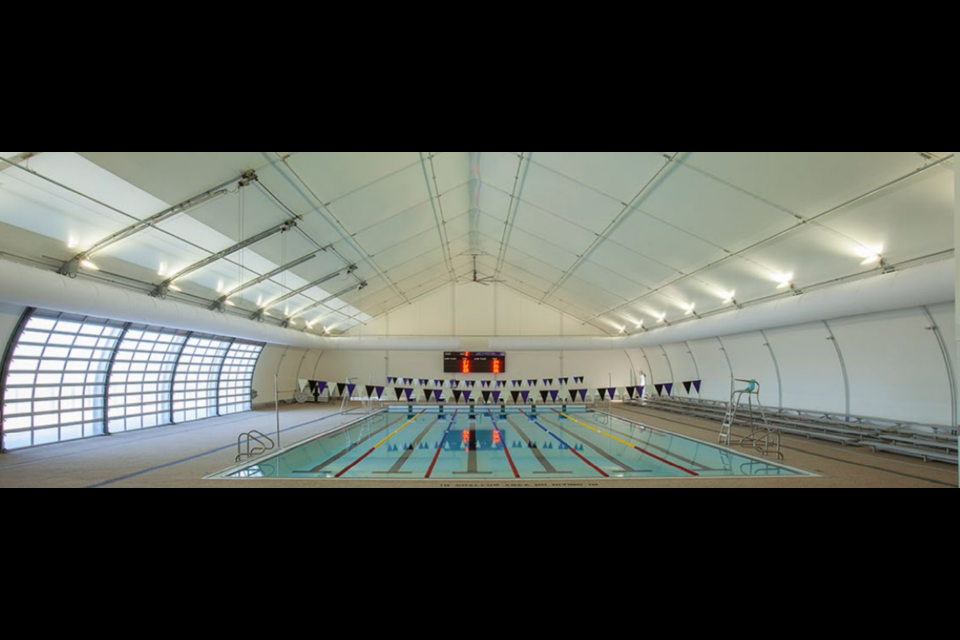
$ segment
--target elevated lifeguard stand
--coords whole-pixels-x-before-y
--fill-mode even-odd
[[[756,380],[738,379],[732,378],[730,400],[720,433],[718,438],[718,442],[727,446],[731,445],[732,428],[743,404],[749,413],[748,425],[751,429],[751,433],[740,441],[741,446],[751,445],[760,453],[765,456],[770,455],[772,449],[775,453],[779,461],[784,459],[781,449],[780,432],[771,428],[760,400],[761,384]],[[746,385],[741,388],[737,388],[737,382]],[[758,412],[762,423],[756,420]],[[756,398],[756,409],[753,405]]]

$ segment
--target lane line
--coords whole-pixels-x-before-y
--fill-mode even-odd
[[[384,475],[403,474],[402,469],[415,452],[420,444],[426,436],[436,425],[439,421],[439,417],[429,424],[418,436],[408,448],[404,450],[400,458],[394,464],[389,471],[383,472],[375,471],[374,475]],[[411,474],[413,472],[406,472],[405,475]]]
[[[634,441],[644,444],[647,448],[661,452],[674,458],[698,468],[700,472],[707,472],[724,471],[721,469],[713,469],[703,464],[687,458],[650,442],[644,443],[634,436],[615,429],[610,428],[612,432]],[[666,437],[671,437],[672,434],[643,425],[640,425],[631,421],[622,420],[628,424],[652,431]],[[614,416],[615,418],[623,420],[621,418]]]
[[[335,476],[335,478],[340,478],[345,474],[355,467],[372,454],[380,447],[402,431],[425,413],[426,409],[424,409],[418,414],[392,433],[379,442],[366,453],[350,465]]]
[[[399,423],[402,418],[398,418],[392,422],[388,423],[379,429],[362,438],[342,451],[309,470],[305,471],[294,471],[293,474],[315,474],[320,473],[327,467],[338,461],[363,444],[371,440],[388,429]]]
[[[529,419],[546,433],[566,447],[569,452],[573,454],[589,466],[606,478],[611,477],[607,473],[583,456],[572,447],[560,438],[554,434],[536,420],[531,418],[521,409],[520,413]]]
[[[535,457],[544,469],[544,472],[534,472],[535,475],[540,474],[572,474],[572,471],[561,471],[557,470],[541,451],[539,448],[533,448],[533,443],[527,435],[518,424],[508,417],[507,421],[510,426],[517,431],[522,440],[533,453]]]
[[[580,421],[553,408],[553,411],[577,424],[620,443],[633,448],[640,452],[661,462],[684,472],[695,477],[699,477],[699,474],[689,469],[669,461],[646,450],[623,439],[605,432],[597,428]]]
[[[496,420],[491,411],[488,410],[488,414],[492,421],[494,430],[502,446],[514,475],[515,479],[520,479],[521,476],[509,451],[508,445],[506,441],[498,427]]]
[[[425,477],[425,479],[430,479],[441,454],[444,449],[445,442],[455,423],[459,410],[460,409],[456,409],[454,414],[450,421],[449,425],[444,433],[439,446]]]
[[[596,453],[622,469],[625,473],[652,473],[652,470],[639,470],[631,467],[621,460],[618,459],[604,451],[597,445],[571,432],[570,433],[571,436],[580,442],[594,450]],[[562,430],[562,426],[550,420],[545,419],[545,422]]]

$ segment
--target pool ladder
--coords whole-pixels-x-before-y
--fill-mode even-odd
[[[240,434],[237,441],[237,448],[238,454],[235,460],[238,464],[245,459],[254,458],[274,449],[277,446],[273,439],[259,431],[254,430],[249,432]]]

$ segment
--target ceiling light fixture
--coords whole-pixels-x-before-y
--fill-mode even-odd
[[[785,289],[793,287],[793,280],[794,276],[791,272],[791,274],[787,274],[778,276],[778,285],[777,289]]]
[[[223,280],[219,280],[216,289],[217,293],[223,293],[225,289],[225,284]]]
[[[228,306],[234,307],[238,306],[233,302],[229,300],[227,300],[225,304]]]
[[[169,284],[169,289],[176,292],[182,292],[183,290],[179,287],[177,285],[171,284],[170,286]]]
[[[736,291],[730,291],[729,293],[724,295],[723,304],[730,304],[735,302]]]
[[[96,271],[100,270],[98,266],[92,262],[88,260],[84,260],[80,262],[80,266],[86,269]]]
[[[160,262],[158,270],[158,275],[161,277],[165,277],[168,272],[168,262]]]
[[[77,236],[70,234],[67,244],[68,248],[73,249],[77,248],[79,245],[79,240]]]

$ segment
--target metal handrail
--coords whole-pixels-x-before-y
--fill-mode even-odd
[[[244,458],[252,458],[263,454],[276,448],[276,444],[274,440],[268,436],[257,430],[252,431],[240,434],[237,440],[237,448],[238,454],[234,462],[240,463]],[[244,444],[246,445],[246,451],[243,450]],[[258,446],[253,446],[254,442]]]

